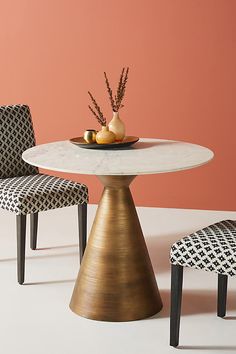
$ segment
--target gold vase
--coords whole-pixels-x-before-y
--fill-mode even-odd
[[[85,141],[90,144],[93,143],[97,142],[96,141],[96,132],[97,134],[96,130],[90,129],[89,129],[85,131],[83,136]]]
[[[99,144],[107,144],[112,143],[114,142],[116,138],[115,134],[111,131],[108,130],[110,129],[106,126],[102,126],[102,128],[96,135],[96,142]]]
[[[121,141],[124,139],[125,135],[125,126],[123,122],[120,118],[119,116],[119,112],[113,112],[113,117],[108,126],[109,126],[109,130],[113,132],[114,133],[116,137],[116,141]]]

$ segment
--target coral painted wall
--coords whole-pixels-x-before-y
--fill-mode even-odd
[[[108,118],[112,116],[107,100],[103,78],[103,70],[107,71],[113,82],[117,81],[121,66],[130,66],[130,73],[125,104],[120,116],[126,122],[127,133],[140,136],[183,140],[207,146],[215,151],[215,160],[208,165],[197,169],[170,174],[138,177],[132,187],[137,205],[189,208],[235,210],[235,180],[236,174],[235,153],[236,105],[235,101],[236,85],[236,0],[230,0],[86,0],[2,0],[0,6],[1,15],[0,30],[1,53],[0,60],[0,104],[27,103],[31,108],[38,144],[78,136],[87,128],[99,127],[87,109],[88,100],[87,89],[91,90],[104,108]],[[90,189],[90,202],[97,202],[102,188],[94,176],[69,176],[87,183]]]

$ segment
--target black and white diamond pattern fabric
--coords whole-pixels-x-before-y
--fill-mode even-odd
[[[0,178],[4,178],[27,175],[38,173],[38,169],[24,162],[22,158],[22,153],[27,149],[35,145],[35,140],[29,107],[25,105],[13,105],[9,106],[1,106],[0,109]]]
[[[172,264],[195,268],[215,272],[220,274],[233,276],[236,275],[236,220],[225,220],[204,228],[174,243],[171,248],[170,257],[170,261]]]
[[[4,209],[15,213],[18,215],[24,215],[52,209],[87,203],[88,201],[88,191],[86,185],[64,179],[42,174],[36,174],[38,175],[33,175],[10,178],[0,179],[0,207]]]

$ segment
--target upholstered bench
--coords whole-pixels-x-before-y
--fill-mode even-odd
[[[176,242],[172,245],[170,254],[171,270],[171,303],[170,326],[170,345],[176,347],[179,342],[179,333],[181,306],[183,271],[183,267],[187,267],[218,273],[218,288],[217,315],[224,318],[226,311],[227,287],[228,276],[236,276],[236,221],[230,220],[225,220],[204,228],[187,236]]]

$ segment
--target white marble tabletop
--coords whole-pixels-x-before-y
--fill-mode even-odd
[[[30,164],[45,169],[70,173],[97,175],[133,175],[152,174],[170,172],[194,168],[205,164],[211,160],[214,155],[212,151],[207,148],[197,145],[179,141],[164,140],[145,138],[141,138],[138,142],[131,147],[126,149],[114,150],[100,150],[84,149],[77,146],[68,141],[60,141],[36,146],[27,150],[23,154],[23,159]]]

